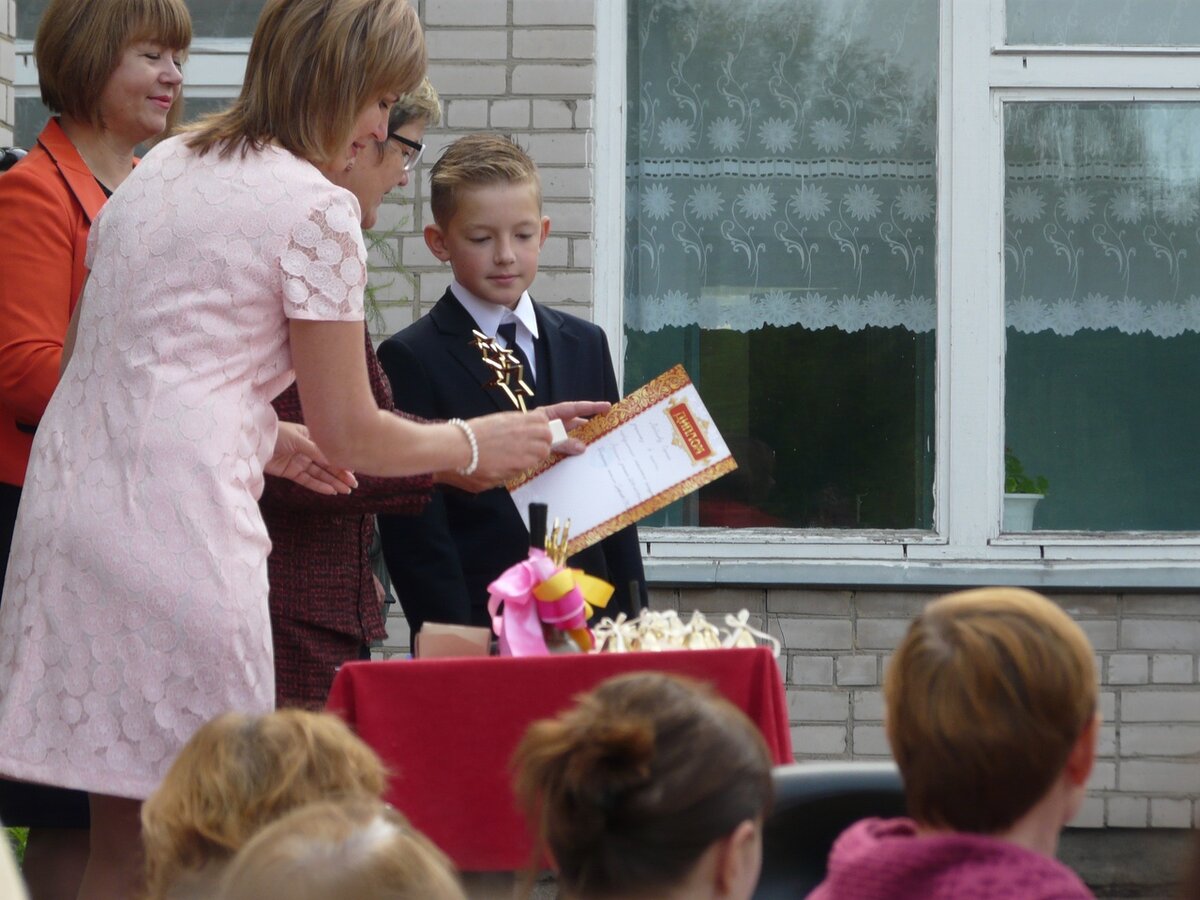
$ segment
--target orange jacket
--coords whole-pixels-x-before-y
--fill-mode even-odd
[[[57,383],[64,338],[87,273],[84,263],[87,239],[92,221],[106,200],[104,192],[55,119],[50,120],[39,136],[36,148],[0,178],[0,482],[23,485],[34,430]]]

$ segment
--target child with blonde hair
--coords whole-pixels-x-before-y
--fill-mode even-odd
[[[290,900],[466,900],[449,859],[389,805],[376,801],[315,802],[292,812],[262,830],[238,853],[226,871],[218,897],[222,900],[260,900],[265,897],[286,897]]]
[[[1082,630],[1054,603],[1032,591],[1010,588],[984,588],[947,595],[929,604],[911,625],[894,656],[885,678],[886,732],[903,779],[910,818],[860,821],[841,835],[831,851],[826,880],[810,895],[810,900],[1008,900],[1085,900],[1093,895],[1072,871],[1054,859],[1060,830],[1079,810],[1094,760],[1098,728],[1097,681],[1092,648]]]
[[[336,716],[291,709],[260,715],[225,713],[201,727],[178,755],[161,784],[143,805],[142,816],[149,900],[180,900],[209,897],[227,861],[264,826],[296,808],[321,799],[379,799],[386,789],[387,776],[380,758]]]

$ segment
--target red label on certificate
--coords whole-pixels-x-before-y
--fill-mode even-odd
[[[682,441],[683,445],[694,461],[698,462],[707,458],[712,455],[713,451],[686,403],[678,403],[668,408],[667,413],[678,436]]]

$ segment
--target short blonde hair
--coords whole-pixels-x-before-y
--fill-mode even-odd
[[[436,846],[385,803],[359,802],[315,802],[292,812],[265,828],[240,851],[224,874],[219,895],[223,900],[257,900],[264,897],[286,897],[291,900],[466,900],[450,861]]]
[[[324,166],[346,149],[355,121],[368,103],[389,93],[404,94],[417,86],[426,69],[426,47],[417,14],[407,0],[268,0],[259,18],[250,47],[242,91],[230,108],[200,121],[187,143],[203,153],[219,146],[222,155],[259,148],[272,141],[315,165]]]
[[[903,777],[910,816],[926,826],[989,834],[1007,829],[1032,808],[1062,773],[1071,751],[1096,712],[1098,688],[1092,648],[1080,627],[1055,604],[1035,592],[1015,588],[985,588],[949,594],[929,604],[911,625],[895,654],[885,677],[886,729],[892,751]]]
[[[734,705],[699,682],[660,673],[640,672],[612,677],[579,698],[574,707],[530,726],[514,754],[515,792],[541,845],[554,859],[562,886],[571,897],[656,896],[681,885],[713,842],[730,835],[742,822],[760,819],[768,812],[773,796],[770,752],[755,725]]]
[[[100,127],[100,97],[127,47],[139,41],[153,41],[179,51],[186,51],[192,41],[192,22],[184,0],[51,0],[38,23],[34,46],[42,102],[53,112]],[[183,104],[177,101],[168,115],[168,130],[175,124]]]
[[[333,715],[289,709],[258,716],[235,713],[222,714],[200,728],[175,759],[160,786],[143,805],[142,816],[149,898],[162,898],[182,876],[199,872],[212,863],[226,861],[264,825],[295,807],[317,800],[342,797],[379,798],[387,788],[386,770],[377,755]]]
[[[430,193],[431,209],[435,220],[440,227],[445,228],[453,217],[463,191],[495,184],[530,184],[534,190],[539,211],[542,203],[540,179],[537,166],[529,155],[509,137],[495,134],[475,133],[461,137],[448,146],[431,169],[430,178]]]
[[[388,130],[391,132],[414,120],[421,120],[431,126],[439,126],[442,116],[440,98],[427,76],[412,93],[402,95],[392,109],[389,116]]]

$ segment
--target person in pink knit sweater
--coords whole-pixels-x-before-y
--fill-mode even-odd
[[[1032,591],[1008,588],[985,588],[950,594],[931,603],[911,625],[888,670],[884,685],[887,736],[903,779],[910,818],[862,820],[843,832],[831,850],[826,880],[809,895],[810,900],[1079,900],[1094,897],[1076,874],[1055,859],[1060,830],[1079,810],[1094,760],[1099,722],[1093,650],[1081,629],[1058,606]]]

